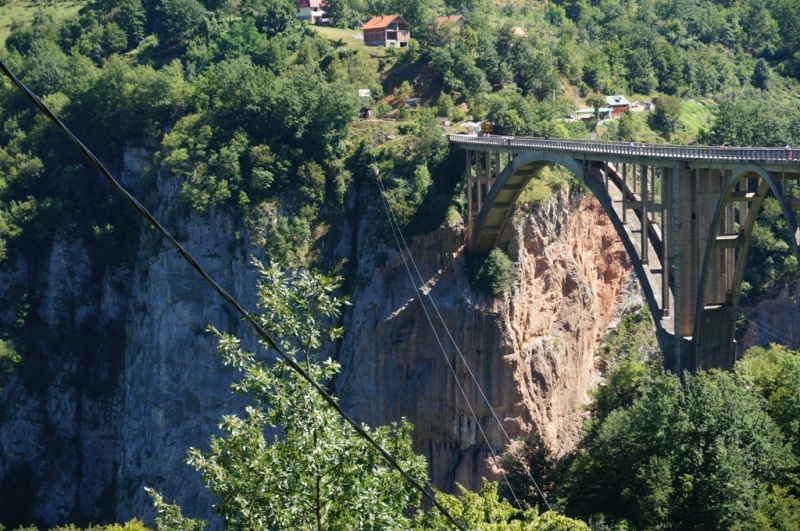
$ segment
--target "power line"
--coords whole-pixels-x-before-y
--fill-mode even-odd
[[[762,328],[762,332],[765,332],[769,334],[773,337],[778,339],[788,345],[791,345],[792,343],[782,332],[773,327],[750,312],[742,311],[742,312],[748,319],[756,324],[761,328]]]
[[[746,316],[749,321],[753,322],[759,326],[761,332],[771,336],[772,338],[776,339],[781,343],[793,349],[798,348],[793,341],[792,341],[781,332],[753,314],[743,310],[742,313]]]
[[[495,411],[470,367],[437,307],[430,291],[426,294],[432,306],[444,328],[460,359],[465,367],[492,415],[510,445],[512,441]],[[424,285],[425,282],[418,268],[405,239],[402,234],[399,223],[393,213],[390,214],[398,228],[398,232],[412,264],[422,285]],[[525,467],[529,478],[535,487],[548,509],[552,510],[544,494],[530,472],[529,468]],[[376,171],[380,186],[383,191],[383,185]],[[430,327],[434,328],[432,322]]]
[[[522,509],[521,503],[517,497],[503,469],[499,464],[499,460],[490,442],[479,421],[475,412],[447,355],[443,345],[426,308],[421,295],[420,296],[420,303],[427,320],[429,323],[449,369],[453,376],[457,386],[460,391],[475,422],[489,449],[496,464],[501,471],[503,477],[518,507]],[[400,244],[395,228],[396,217],[394,220],[385,197],[386,192],[376,166],[375,174],[379,184],[383,205],[389,219],[390,226],[405,266],[407,272],[414,288],[415,292],[422,293],[421,288],[418,288],[412,274]],[[398,223],[397,228],[397,232],[401,231]]]
[[[69,139],[89,162],[131,206],[173,246],[181,257],[238,313],[269,346],[279,354],[294,371],[301,375],[345,421],[351,425],[359,435],[378,451],[387,463],[401,474],[403,478],[426,498],[458,529],[466,531],[442,505],[421,485],[404,470],[390,453],[386,450],[346,413],[326,391],[288,355],[239,303],[211,278],[192,256],[152,215],[146,208],[142,205],[116,180],[93,154],[60,120],[51,110],[8,69],[4,62],[0,59],[0,69],[48,119],[52,121]]]

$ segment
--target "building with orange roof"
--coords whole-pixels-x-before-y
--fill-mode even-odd
[[[364,43],[369,46],[400,47],[407,47],[410,36],[411,25],[399,15],[395,14],[393,15],[383,15],[374,17],[361,27],[363,34]]]

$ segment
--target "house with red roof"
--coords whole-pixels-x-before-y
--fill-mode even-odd
[[[364,43],[369,46],[400,47],[407,47],[410,36],[411,25],[399,15],[388,15],[376,16],[371,19],[361,27],[363,34]]]
[[[298,0],[295,5],[296,9],[296,15],[297,19],[307,21],[314,25],[315,25],[321,22],[328,4],[326,0]]]
[[[437,26],[441,26],[445,23],[451,23],[455,24],[460,27],[462,27],[466,24],[467,20],[464,16],[460,14],[454,15],[437,17]]]

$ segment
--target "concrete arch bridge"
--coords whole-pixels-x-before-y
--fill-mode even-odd
[[[674,372],[733,367],[735,354],[734,332],[746,256],[752,235],[755,218],[769,190],[776,196],[791,235],[791,247],[800,264],[800,235],[793,210],[800,210],[800,199],[788,197],[787,182],[800,179],[800,153],[781,148],[719,148],[489,136],[449,135],[449,142],[466,151],[469,252],[474,256],[486,255],[496,244],[518,197],[529,181],[543,168],[553,163],[563,166],[585,183],[604,208],[630,257],[657,326],[659,342],[665,354],[665,366]]]

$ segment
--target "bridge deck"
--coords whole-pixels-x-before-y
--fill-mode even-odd
[[[741,147],[684,146],[680,145],[553,139],[546,140],[541,138],[487,135],[483,136],[452,134],[448,136],[449,141],[466,149],[485,149],[502,152],[515,152],[528,149],[539,149],[594,156],[602,155],[604,160],[625,162],[635,158],[648,159],[678,160],[701,163],[709,162],[754,163],[786,164],[800,166],[800,149]]]

